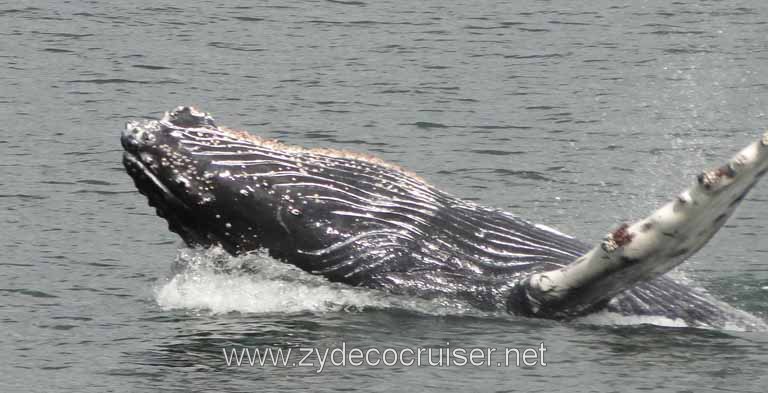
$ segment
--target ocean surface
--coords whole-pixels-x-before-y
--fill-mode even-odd
[[[119,134],[128,119],[156,118],[178,105],[194,105],[213,114],[218,123],[295,144],[332,147],[371,153],[413,170],[438,187],[481,204],[496,206],[593,243],[623,221],[642,217],[687,186],[698,171],[721,163],[768,128],[768,3],[761,1],[405,1],[401,0],[231,1],[0,1],[0,383],[0,392],[382,391],[509,392],[707,392],[765,392],[768,385],[768,332],[757,329],[695,329],[673,320],[598,315],[569,323],[482,313],[465,305],[400,297],[328,283],[261,255],[231,259],[220,250],[188,250],[137,191],[122,167]],[[768,310],[768,183],[757,186],[723,230],[699,253],[673,273],[738,308],[766,319]],[[231,348],[444,348],[525,348],[546,345],[545,366],[324,366],[228,366],[222,353]],[[220,263],[251,266],[249,275],[215,268]]]

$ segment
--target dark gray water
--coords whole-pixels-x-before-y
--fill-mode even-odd
[[[600,316],[571,324],[484,314],[460,305],[405,299],[328,284],[261,256],[229,261],[259,266],[252,275],[221,274],[210,267],[220,254],[185,249],[148,206],[122,168],[118,135],[127,119],[156,117],[179,104],[192,104],[212,113],[223,124],[297,144],[343,148],[373,153],[409,168],[451,193],[547,224],[593,242],[622,220],[641,217],[688,184],[693,174],[730,156],[768,126],[768,5],[761,1],[602,1],[586,2],[398,1],[109,1],[0,1],[0,257],[0,391],[286,391],[299,388],[314,391],[587,391],[764,392],[768,383],[768,332],[690,329],[674,322]],[[342,344],[363,347],[515,347],[547,345],[547,367],[328,367],[320,373],[309,367],[226,367],[221,349],[228,346],[333,348]],[[768,184],[756,188],[724,230],[676,274],[739,308],[764,318],[768,313]]]

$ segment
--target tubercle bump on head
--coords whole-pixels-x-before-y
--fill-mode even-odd
[[[267,148],[291,154],[313,154],[324,156],[362,161],[371,164],[398,171],[410,177],[419,182],[426,184],[426,181],[414,173],[380,158],[369,154],[338,149],[328,148],[307,148],[295,145],[289,145],[275,139],[269,139],[253,135],[246,131],[217,126],[212,116],[191,106],[180,106],[170,112],[166,112],[164,116],[160,122],[179,128],[207,128],[214,129],[233,138],[243,140]]]

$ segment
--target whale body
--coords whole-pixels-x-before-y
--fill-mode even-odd
[[[626,315],[659,316],[681,319],[692,325],[724,326],[735,311],[721,301],[664,275],[702,247],[725,222],[744,197],[768,169],[768,134],[747,147],[722,167],[702,173],[691,187],[649,216],[632,224],[622,224],[594,247],[544,225],[531,223],[507,212],[462,200],[434,187],[411,172],[372,156],[340,150],[296,147],[218,126],[211,116],[188,106],[169,111],[162,119],[128,123],[121,137],[125,167],[139,189],[173,230],[190,246],[220,246],[235,256],[266,248],[271,256],[332,281],[426,298],[448,297],[462,300],[484,310],[502,310],[528,317],[570,319],[603,310]]]

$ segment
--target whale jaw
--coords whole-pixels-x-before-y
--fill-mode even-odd
[[[124,166],[133,179],[135,185],[140,192],[147,197],[149,206],[154,207],[158,216],[167,220],[169,230],[179,235],[185,243],[193,247],[209,247],[213,245],[219,245],[224,247],[224,243],[212,233],[205,231],[205,222],[200,222],[193,209],[188,206],[184,201],[175,195],[140,160],[130,153],[126,152],[123,157]]]
[[[235,252],[235,247],[223,237],[211,229],[210,215],[205,213],[205,208],[214,198],[212,194],[201,191],[202,185],[191,182],[200,171],[193,163],[180,160],[177,152],[178,146],[173,139],[168,137],[164,123],[170,121],[168,113],[162,121],[129,122],[120,137],[124,149],[123,164],[139,192],[147,197],[148,204],[156,209],[156,214],[167,221],[169,230],[179,235],[188,246],[199,247],[221,246],[231,252]],[[181,118],[182,122],[190,123],[189,118]]]

